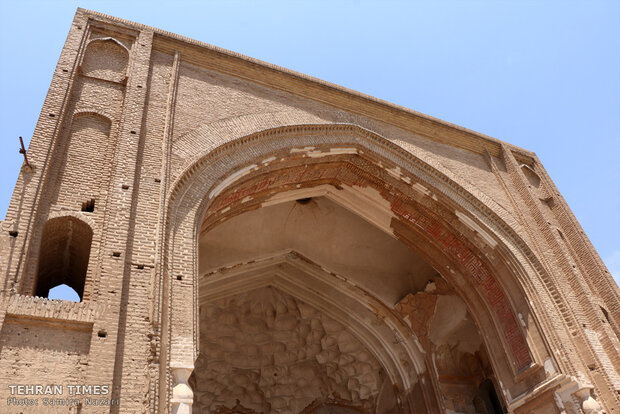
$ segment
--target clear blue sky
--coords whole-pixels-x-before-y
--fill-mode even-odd
[[[501,139],[537,153],[612,273],[620,277],[620,29],[620,1],[422,1],[174,1],[0,1],[0,129],[0,218],[4,217],[22,160],[17,152],[19,135],[30,141],[57,60],[77,6],[83,7],[181,34],[342,85]]]

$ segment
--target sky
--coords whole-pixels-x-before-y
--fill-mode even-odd
[[[4,218],[23,158],[18,152],[20,135],[30,140],[76,8],[81,7],[142,23],[248,55],[401,105],[520,146],[537,154],[616,280],[620,281],[620,35],[620,1],[510,1],[504,0],[366,1],[342,0],[320,1],[134,1],[101,0],[67,1],[0,0],[0,219]]]

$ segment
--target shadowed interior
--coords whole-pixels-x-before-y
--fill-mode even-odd
[[[200,305],[200,354],[191,380],[195,391],[195,410],[202,412],[261,412],[284,413],[317,412],[405,412],[401,400],[407,397],[407,390],[397,392],[374,349],[350,327],[335,320],[322,310],[269,285],[222,297],[215,294],[219,285],[211,281],[235,269],[287,251],[293,251],[320,267],[327,274],[332,274],[372,296],[405,319],[411,328],[409,335],[416,336],[438,376],[432,380],[440,390],[442,403],[446,408],[465,413],[496,413],[493,374],[480,334],[464,303],[432,266],[410,248],[383,230],[326,197],[304,197],[247,211],[222,222],[201,235],[199,252],[202,295]],[[303,276],[289,272],[283,277],[298,278]],[[316,285],[319,294],[333,295]]]
[[[73,217],[68,216],[51,219],[45,224],[41,243],[39,265],[37,274],[35,296],[47,297],[50,289],[61,284],[65,284],[74,289],[81,299],[83,294],[93,233],[90,227],[85,223]]]

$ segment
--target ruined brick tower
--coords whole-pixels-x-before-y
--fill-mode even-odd
[[[620,291],[535,154],[500,141],[358,93],[164,31],[79,9],[72,24],[28,151],[30,165],[22,168],[0,236],[0,412],[349,413],[618,413],[620,384]],[[70,285],[82,298],[76,303],[46,299],[50,288],[61,284]],[[34,393],[31,384],[63,386],[62,392]],[[74,385],[88,386],[82,395],[69,394]],[[78,402],[62,404],[55,399],[71,396]],[[29,397],[38,405],[17,406]],[[51,396],[55,406],[41,406]]]

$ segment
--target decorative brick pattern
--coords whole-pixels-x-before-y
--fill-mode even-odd
[[[374,186],[390,204],[393,212],[399,217],[420,229],[443,249],[442,250],[466,271],[483,293],[502,327],[504,337],[510,348],[517,371],[522,371],[533,363],[524,337],[517,323],[516,318],[504,293],[486,265],[456,236],[436,220],[426,215],[413,205],[407,202],[402,195],[396,195],[393,188],[386,189],[378,183],[368,180],[363,176],[356,174],[356,169],[346,164],[331,162],[333,163],[307,165],[279,170],[274,174],[243,182],[227,192],[217,197],[210,206],[211,211],[230,211],[231,205],[243,200],[250,200],[256,198],[261,194],[284,190],[292,186],[309,186],[327,183],[337,186],[345,184],[352,187]]]

